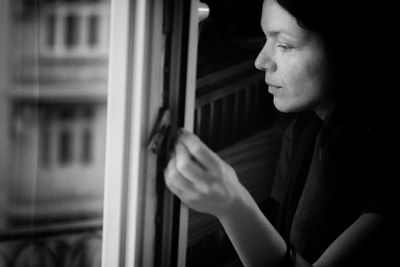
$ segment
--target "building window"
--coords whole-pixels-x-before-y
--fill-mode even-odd
[[[41,134],[41,159],[42,165],[46,167],[49,166],[50,162],[50,133],[49,129],[45,126],[44,125]]]
[[[47,30],[47,44],[49,48],[53,48],[55,44],[55,25],[56,19],[55,21],[55,16],[56,15],[52,14],[47,17],[47,24],[46,22]]]
[[[107,55],[107,41],[102,37],[107,36],[108,26],[107,1],[93,0],[78,0],[72,1],[60,0],[53,3],[44,3],[40,10],[41,18],[41,29],[42,33],[40,38],[43,45],[41,45],[41,56],[67,57],[86,56],[103,56]]]
[[[92,47],[98,44],[99,40],[99,17],[96,15],[91,15],[88,19],[88,45]]]
[[[92,119],[94,115],[94,109],[92,105],[85,105],[81,107],[82,109],[82,115],[85,120],[92,120]]]
[[[70,48],[77,45],[78,44],[79,32],[79,17],[78,17],[74,15],[67,15],[65,18],[65,44],[67,48]]]
[[[59,145],[59,162],[64,165],[70,163],[72,159],[72,137],[71,132],[67,130],[63,130],[60,134]]]
[[[93,139],[92,132],[89,130],[91,129],[85,129],[82,134],[82,162],[86,164],[90,163],[92,160],[92,145]]]

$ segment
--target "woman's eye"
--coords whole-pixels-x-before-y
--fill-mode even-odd
[[[278,46],[276,46],[282,50],[282,51],[287,52],[291,50],[292,48],[293,50],[293,46],[285,44],[278,44]]]

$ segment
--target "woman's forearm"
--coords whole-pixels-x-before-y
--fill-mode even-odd
[[[174,155],[170,160],[164,174],[166,183],[169,189],[175,194],[187,205],[194,210],[207,213],[216,216],[220,221],[244,264],[248,266],[277,266],[282,265],[286,254],[286,243],[263,214],[249,193],[240,182],[234,169],[203,144],[200,139],[193,134],[183,131],[176,143]]]
[[[280,266],[285,267],[287,248],[286,244],[284,240],[261,211],[256,203],[247,190],[244,190],[242,195],[232,207],[232,209],[224,215],[219,217],[221,223],[231,241],[243,264],[247,267],[271,267]],[[300,255],[296,254],[295,267],[310,267],[312,265],[304,260]]]
[[[268,266],[278,266],[284,259],[286,252],[286,245],[283,239],[264,215],[259,208],[248,192],[246,191],[233,207],[231,211],[219,219],[222,225],[230,239],[244,265],[249,267]]]

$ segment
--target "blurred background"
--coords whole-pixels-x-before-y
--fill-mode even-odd
[[[101,266],[101,254],[107,97],[107,82],[110,0],[0,0],[0,266],[75,267]],[[254,68],[254,61],[265,40],[259,25],[262,1],[230,0],[202,0],[210,9],[209,17],[199,24],[199,34],[194,131],[204,142],[235,168],[243,183],[262,207],[267,205],[272,182],[272,176],[279,148],[281,134],[274,125],[276,113],[264,81],[264,74]],[[187,266],[242,266],[223,230],[214,217],[190,210],[187,246]]]
[[[108,0],[1,0],[0,13],[0,191],[0,266],[100,266],[101,252],[101,223],[103,200],[106,119],[109,5]]]

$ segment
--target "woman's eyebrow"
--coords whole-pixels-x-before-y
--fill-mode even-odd
[[[274,37],[278,37],[282,35],[288,36],[292,38],[297,38],[301,37],[299,36],[298,35],[286,30],[283,29],[279,30],[267,31],[265,32],[267,36]]]

